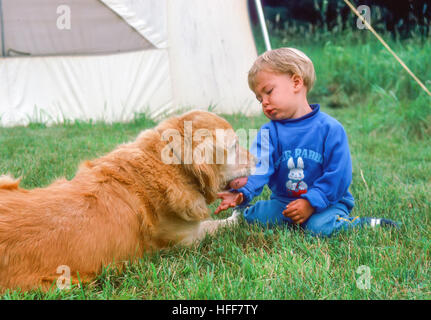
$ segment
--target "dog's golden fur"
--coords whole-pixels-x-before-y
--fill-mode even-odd
[[[91,280],[104,266],[124,261],[134,261],[147,251],[154,250],[174,244],[191,244],[203,238],[206,233],[212,233],[221,225],[228,223],[229,219],[211,220],[207,205],[216,199],[216,193],[223,189],[232,179],[249,174],[254,160],[250,160],[248,152],[240,147],[239,152],[245,154],[250,161],[245,165],[231,164],[186,163],[182,151],[185,147],[183,138],[180,146],[162,136],[167,130],[177,130],[184,139],[184,122],[190,120],[194,132],[202,128],[211,133],[215,139],[215,129],[233,130],[227,121],[212,113],[200,111],[193,111],[180,116],[166,120],[153,129],[143,131],[134,142],[122,145],[112,152],[100,158],[82,163],[73,180],[59,179],[48,187],[26,190],[19,187],[19,181],[9,176],[0,176],[0,290],[8,288],[27,290],[38,287],[48,289],[58,278],[57,267],[64,265],[70,268],[72,280],[77,280],[77,271],[82,281]],[[161,160],[169,145],[173,146],[170,155],[180,164],[168,164]],[[212,159],[221,148],[225,160],[229,150],[214,143]],[[192,140],[194,151],[200,142]],[[227,139],[236,139],[232,133]]]

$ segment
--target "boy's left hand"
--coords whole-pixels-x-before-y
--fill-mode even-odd
[[[282,212],[284,216],[290,218],[293,222],[297,224],[301,224],[307,221],[308,219],[314,211],[314,209],[310,204],[308,200],[304,199],[298,199],[293,201],[287,205],[285,210]]]

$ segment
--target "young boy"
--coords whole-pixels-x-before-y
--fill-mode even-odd
[[[311,89],[315,80],[315,73],[312,61],[301,51],[291,48],[281,48],[266,52],[257,58],[248,75],[249,86],[261,104],[264,114],[271,120],[260,128],[251,151],[259,160],[256,173],[248,178],[248,182],[244,187],[219,194],[222,201],[215,213],[237,206],[244,209],[253,198],[261,193],[264,186],[268,185],[272,192],[270,200],[260,201],[244,210],[244,218],[250,223],[257,222],[267,225],[284,224],[299,224],[314,235],[328,236],[339,230],[359,225],[368,224],[372,226],[380,225],[397,226],[394,222],[384,219],[351,217],[349,214],[354,206],[354,199],[348,189],[352,179],[352,168],[347,135],[342,125],[332,117],[320,111],[319,104],[308,104],[307,94]]]

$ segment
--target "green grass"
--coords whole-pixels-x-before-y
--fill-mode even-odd
[[[121,274],[107,268],[91,285],[47,293],[36,291],[26,293],[8,292],[0,297],[4,299],[430,299],[430,250],[431,226],[430,222],[431,186],[430,100],[393,60],[372,39],[356,44],[352,41],[341,46],[340,39],[331,42],[307,43],[297,39],[297,47],[306,52],[314,61],[318,79],[309,101],[322,103],[322,110],[336,117],[344,126],[348,134],[353,164],[353,180],[351,191],[357,200],[353,215],[386,217],[402,222],[400,231],[381,229],[358,229],[340,233],[330,238],[314,238],[297,229],[280,228],[267,229],[249,225],[243,220],[233,228],[220,231],[215,237],[208,237],[196,247],[177,247],[146,255],[137,263],[128,265]],[[80,162],[107,153],[120,143],[132,140],[141,130],[154,126],[154,122],[142,117],[128,124],[74,123],[49,127],[35,123],[28,127],[0,128],[0,174],[8,172],[23,177],[22,185],[27,188],[46,186],[60,176],[72,178]],[[390,44],[429,87],[431,44],[421,45],[413,42]],[[257,128],[268,120],[262,116],[248,118],[238,115],[224,115],[236,129]],[[363,265],[369,267],[371,278],[369,290],[361,289],[356,285],[360,275],[356,270]],[[266,189],[256,200],[269,198],[270,192]],[[225,212],[214,218],[224,218],[231,212]],[[286,45],[280,37],[275,46]],[[295,46],[294,40],[289,39],[289,46]],[[211,204],[211,209],[215,209],[218,203]]]

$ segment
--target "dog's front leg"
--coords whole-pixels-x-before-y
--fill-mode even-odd
[[[196,243],[202,240],[207,234],[211,235],[215,234],[218,229],[222,227],[229,226],[233,225],[237,223],[240,215],[240,211],[234,210],[231,216],[225,219],[215,220],[207,220],[200,222],[195,233],[190,234],[190,236],[183,240],[182,244],[189,245]]]
[[[168,203],[171,210],[173,211],[183,219],[187,221],[200,221],[206,219],[208,219],[210,215],[208,207],[204,197],[200,193],[196,191],[190,191],[184,192],[184,190],[179,190],[175,187],[171,187],[166,194],[168,199]]]

